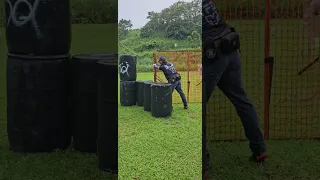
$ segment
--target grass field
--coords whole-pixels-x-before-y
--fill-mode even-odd
[[[211,152],[211,158],[213,165],[213,170],[210,174],[216,179],[221,180],[232,180],[236,178],[238,180],[309,180],[315,180],[320,179],[320,171],[319,173],[320,166],[318,162],[320,161],[320,141],[302,140],[298,141],[288,140],[284,141],[284,140],[279,141],[271,140],[267,142],[270,158],[266,161],[264,166],[258,166],[256,163],[248,162],[249,153],[248,142],[213,142],[209,144],[209,152]]]
[[[271,20],[271,30],[270,55],[274,57],[275,62],[274,66],[270,108],[270,138],[271,140],[267,141],[268,151],[270,155],[265,167],[260,167],[247,161],[250,154],[247,142],[241,141],[234,142],[214,141],[209,141],[209,150],[212,155],[211,159],[215,171],[210,173],[217,179],[222,180],[234,179],[235,176],[240,180],[254,179],[259,180],[279,180],[284,179],[288,180],[299,179],[320,179],[319,166],[318,162],[320,158],[319,154],[320,150],[320,142],[309,140],[287,140],[277,141],[273,139],[302,139],[315,138],[320,136],[320,103],[319,95],[308,101],[304,100],[314,91],[320,86],[319,80],[320,74],[319,68],[320,64],[316,64],[302,75],[297,75],[300,70],[318,56],[317,52],[314,48],[308,58],[306,47],[306,33],[302,26],[302,22],[297,20]],[[264,57],[264,21],[231,21],[230,24],[234,25],[240,33],[242,39],[241,50],[242,72],[245,88],[248,94],[258,111],[261,121],[261,126],[264,130]],[[245,139],[241,121],[237,116],[233,106],[217,88],[212,97],[210,104],[210,110],[208,111],[211,115],[207,123],[207,138],[210,140],[241,140]],[[300,53],[304,50],[304,54]]]
[[[69,180],[116,179],[109,174],[99,171],[97,167],[97,158],[92,155],[86,155],[71,151],[71,149],[66,151],[50,153],[51,154],[34,154],[30,155],[14,153],[10,152],[7,137],[5,116],[6,118],[5,99],[5,49],[4,34],[1,34],[0,45],[0,116],[0,180],[37,180],[41,179],[46,180],[68,179]],[[108,25],[73,25],[72,49],[71,50],[72,54],[92,52],[96,52],[117,51],[117,30],[117,24],[112,24]],[[2,28],[0,32],[4,32]]]
[[[201,104],[190,104],[189,110],[184,110],[182,103],[174,105],[173,114],[171,118],[153,118],[150,112],[144,112],[143,107],[133,106],[135,107],[123,107],[119,105],[119,125],[118,129],[119,133],[119,179],[133,179],[146,180],[153,179],[157,180],[164,179],[168,180],[185,179],[197,180],[201,178],[201,131]],[[153,80],[153,74],[151,73],[139,73],[137,80]]]

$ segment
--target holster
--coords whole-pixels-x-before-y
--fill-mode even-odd
[[[213,61],[219,57],[221,55],[227,55],[235,51],[240,48],[240,37],[233,27],[230,27],[230,32],[222,37],[217,39],[213,39],[212,37],[205,38],[202,45],[203,49],[202,56],[207,62]]]
[[[238,33],[236,32],[234,28],[230,28],[231,32],[222,37],[221,38],[220,46],[221,54],[226,55],[227,55],[239,49],[240,49],[240,37]]]
[[[177,74],[168,79],[169,83],[173,83],[177,81],[181,80],[181,76],[178,72]]]
[[[219,49],[220,43],[221,42],[220,39],[216,39],[215,41],[212,37],[206,37],[202,42],[202,46],[203,50],[202,53],[202,57],[209,60],[214,60],[218,57],[220,53]]]

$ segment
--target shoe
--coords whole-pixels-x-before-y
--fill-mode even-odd
[[[184,106],[184,109],[188,109],[188,106]]]
[[[260,163],[260,162],[264,162],[267,157],[268,159],[268,155],[264,153],[263,154],[255,155],[257,154],[252,154],[251,159],[253,161]]]
[[[209,177],[209,172],[207,171],[205,171],[203,175],[203,180],[207,180],[211,177]]]

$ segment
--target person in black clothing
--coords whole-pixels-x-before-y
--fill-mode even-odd
[[[245,134],[249,141],[249,146],[252,152],[252,160],[259,162],[267,158],[266,151],[266,146],[263,135],[260,129],[259,124],[258,116],[254,107],[248,98],[243,86],[240,69],[240,57],[238,51],[240,47],[240,41],[239,36],[234,29],[228,26],[228,25],[219,14],[213,0],[202,0],[202,40],[203,44],[202,67],[203,89],[203,140],[206,141],[206,110],[209,99],[215,87],[218,86],[221,91],[225,94],[235,107],[236,111],[242,122],[245,132]],[[210,156],[208,150],[207,143],[205,143],[203,149],[203,175],[204,179],[208,178],[208,171],[211,165],[210,160]],[[209,105],[208,108],[212,108]]]
[[[168,83],[172,84],[172,93],[175,89],[178,92],[181,98],[184,105],[184,109],[188,109],[188,103],[185,95],[183,92],[181,85],[181,80],[180,82],[181,77],[180,75],[175,69],[173,64],[169,62],[167,62],[165,57],[163,56],[161,56],[158,61],[160,64],[161,65],[154,64],[154,67],[162,71],[164,71],[163,72],[165,76],[168,81]]]

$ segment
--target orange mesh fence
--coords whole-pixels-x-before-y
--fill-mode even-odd
[[[263,118],[264,85],[263,81],[264,43],[264,24],[263,17],[264,15],[258,5],[254,6],[250,5],[248,0],[247,2],[238,0],[223,0],[218,2],[217,6],[220,12],[228,23],[235,28],[240,35],[241,39],[241,52],[242,74],[244,86],[250,99],[257,109],[259,116]],[[211,97],[207,106],[207,140],[235,140],[244,139],[244,134],[241,122],[237,115],[233,106],[230,102],[218,88],[216,88]]]
[[[320,136],[319,125],[320,127],[320,108],[319,104],[320,96],[320,66],[319,57],[320,13],[320,5],[313,3],[320,0],[311,1],[303,0],[267,0],[263,1],[233,0],[221,0],[216,4],[219,10],[229,24],[234,27],[240,33],[241,41],[241,51],[242,71],[244,86],[250,99],[253,103],[259,115],[261,127],[264,132],[266,138],[278,139],[293,138],[315,138]],[[242,124],[229,100],[217,88],[214,92],[208,105],[207,112],[207,140],[236,140],[245,139]],[[265,62],[273,56],[274,63],[272,64]]]
[[[319,96],[314,94],[320,86],[319,79],[320,81],[319,63],[313,63],[319,56],[319,42],[316,42],[319,32],[320,18],[312,12],[314,7],[311,0],[296,0],[276,9],[272,13],[272,18],[270,23],[271,31],[271,36],[270,45],[271,49],[270,54],[275,57],[274,72],[274,80],[272,84],[270,111],[270,129],[269,136],[274,139],[293,138],[312,138],[320,136],[319,126],[320,120]],[[282,0],[272,0],[273,6],[278,7]],[[320,3],[320,0],[315,0],[314,2]],[[309,65],[309,68],[305,68]]]
[[[154,52],[154,58],[155,64],[160,56],[165,56],[168,62],[172,62],[174,64],[175,68],[182,78],[181,77],[182,88],[186,96],[189,103],[202,103],[202,83],[200,74],[198,71],[199,66],[202,60],[202,55],[201,50],[189,50],[171,51],[158,51]],[[161,71],[154,69],[154,82],[163,82],[167,83],[166,79]],[[173,103],[183,103],[178,93],[175,91],[173,94]]]

